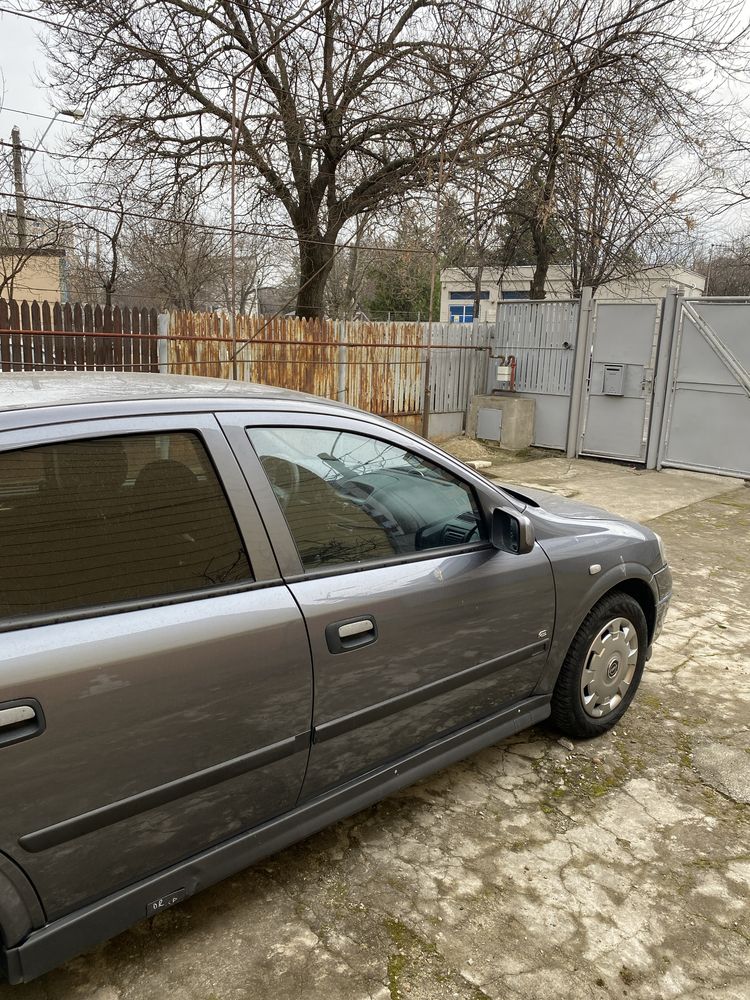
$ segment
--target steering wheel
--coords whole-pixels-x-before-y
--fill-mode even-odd
[[[275,456],[260,456],[261,463],[271,483],[272,488],[281,506],[285,508],[298,493],[300,482],[300,470],[298,465],[288,460]]]
[[[465,544],[475,540],[478,541],[480,538],[480,534],[479,532],[480,526],[478,521],[468,532],[465,539]]]

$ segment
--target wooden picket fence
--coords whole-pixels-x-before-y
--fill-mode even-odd
[[[82,370],[158,371],[157,314],[155,310],[42,302],[8,301],[0,299],[0,371],[57,371]]]

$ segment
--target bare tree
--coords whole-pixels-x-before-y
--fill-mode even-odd
[[[256,194],[284,212],[297,243],[299,266],[298,314],[318,315],[340,240],[363,214],[395,204],[405,193],[426,183],[442,152],[446,162],[459,162],[461,152],[522,128],[540,90],[561,84],[547,72],[550,55],[561,46],[555,23],[566,3],[552,0],[535,12],[532,26],[524,0],[502,0],[494,5],[452,0],[327,0],[304,15],[287,0],[222,0],[200,9],[188,0],[170,0],[145,6],[129,1],[113,6],[92,0],[45,0],[44,4],[61,24],[52,44],[67,57],[53,60],[53,78],[66,96],[88,106],[88,150],[104,145],[169,162],[180,176],[198,177],[202,186],[226,179],[234,159],[239,180],[254,183]],[[619,31],[620,13],[602,14],[605,38]],[[559,73],[578,75],[583,69],[573,62]],[[74,29],[85,18],[87,33]]]
[[[683,181],[671,183],[671,203],[651,196],[665,173],[660,169],[658,182],[648,172],[655,159],[646,155],[679,144],[685,158],[707,146],[721,106],[712,103],[711,88],[698,92],[691,84],[691,76],[723,63],[733,45],[732,18],[735,3],[688,10],[682,5],[630,0],[619,6],[619,17],[612,18],[613,6],[606,0],[584,0],[561,11],[558,29],[572,40],[554,51],[548,68],[555,85],[543,91],[528,118],[525,136],[519,140],[519,155],[527,165],[522,197],[516,197],[508,210],[511,234],[528,234],[532,244],[535,268],[530,287],[531,298],[544,298],[547,272],[552,261],[569,251],[582,257],[583,280],[590,280],[603,260],[602,218],[593,218],[604,211],[614,230],[622,220],[627,197],[642,205],[641,225],[630,226],[630,242],[621,256],[625,262],[635,236],[647,229],[646,221],[675,217],[676,192],[689,186]],[[579,222],[572,249],[559,239],[573,201]],[[560,203],[561,187],[567,195],[564,211]],[[590,225],[580,224],[588,212]],[[616,221],[613,214],[615,201],[619,207]]]
[[[83,191],[84,204],[92,206],[87,208],[74,208],[73,212],[76,219],[76,250],[71,261],[70,282],[76,297],[87,301],[96,302],[102,297],[106,306],[111,306],[118,290],[122,274],[122,253],[121,244],[127,233],[127,213],[134,203],[128,199],[127,184],[122,180],[113,180],[105,176],[85,184]]]
[[[637,123],[627,132],[620,131],[614,114],[600,118],[596,135],[589,135],[579,156],[562,164],[558,182],[558,219],[566,250],[565,262],[569,266],[574,295],[584,286],[598,288],[614,277],[623,278],[650,266],[676,262],[692,252],[696,222],[693,196],[700,182],[700,176],[690,167],[682,144],[668,141],[646,108]]]
[[[508,228],[509,209],[518,193],[517,163],[502,149],[497,153],[492,150],[471,160],[465,158],[449,186],[442,208],[440,242],[443,265],[460,270],[474,285],[473,315],[477,320],[480,316],[481,298],[485,270],[489,267],[498,269],[501,275],[510,263],[514,263],[517,250],[515,237],[521,230]]]
[[[325,301],[327,314],[335,319],[350,318],[360,315],[365,311],[364,303],[369,293],[371,285],[370,279],[376,255],[370,250],[362,250],[362,242],[377,240],[370,215],[362,215],[355,220],[355,235],[349,247],[335,259],[327,282]]]
[[[142,217],[147,214],[141,210],[138,217],[131,219],[122,251],[127,277],[128,294],[158,307],[194,311],[211,305],[211,289],[215,289],[226,269],[227,235],[225,230],[213,224],[201,207],[198,194],[188,186],[183,186],[169,203],[159,203],[154,207],[152,220]]]
[[[235,308],[237,313],[249,314],[258,308],[258,289],[288,265],[288,244],[275,242],[266,236],[258,234],[258,224],[249,219],[246,226],[240,225],[237,235],[234,259],[235,279]],[[218,276],[214,287],[209,286],[209,293],[215,303],[219,304],[228,312],[232,310],[231,265],[232,267],[231,250],[227,234],[217,240]]]
[[[738,235],[726,243],[711,246],[706,254],[696,260],[694,267],[706,275],[706,294],[713,296],[743,296],[750,295],[750,235],[746,232]]]

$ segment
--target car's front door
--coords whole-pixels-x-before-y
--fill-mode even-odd
[[[488,715],[532,692],[542,669],[554,622],[554,591],[550,564],[539,546],[526,556],[500,552],[491,547],[472,484],[447,460],[442,463],[397,431],[359,421],[292,415],[232,417],[220,418],[252,485],[291,591],[305,618],[312,648],[315,680],[313,747],[303,792],[306,798],[450,731]]]
[[[298,797],[308,757],[312,694],[309,646],[301,613],[283,583],[245,481],[213,415],[189,415],[103,420],[8,432],[0,436],[0,657],[0,850],[13,857],[31,878],[51,919],[291,808]]]

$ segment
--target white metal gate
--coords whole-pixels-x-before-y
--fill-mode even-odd
[[[579,454],[612,458],[638,463],[645,462],[646,457],[657,350],[659,341],[660,304],[653,302],[612,302],[595,300],[588,344],[588,373],[582,433],[580,439]]]
[[[750,300],[724,299],[682,300],[679,308],[670,364],[669,393],[658,464],[750,478]]]

